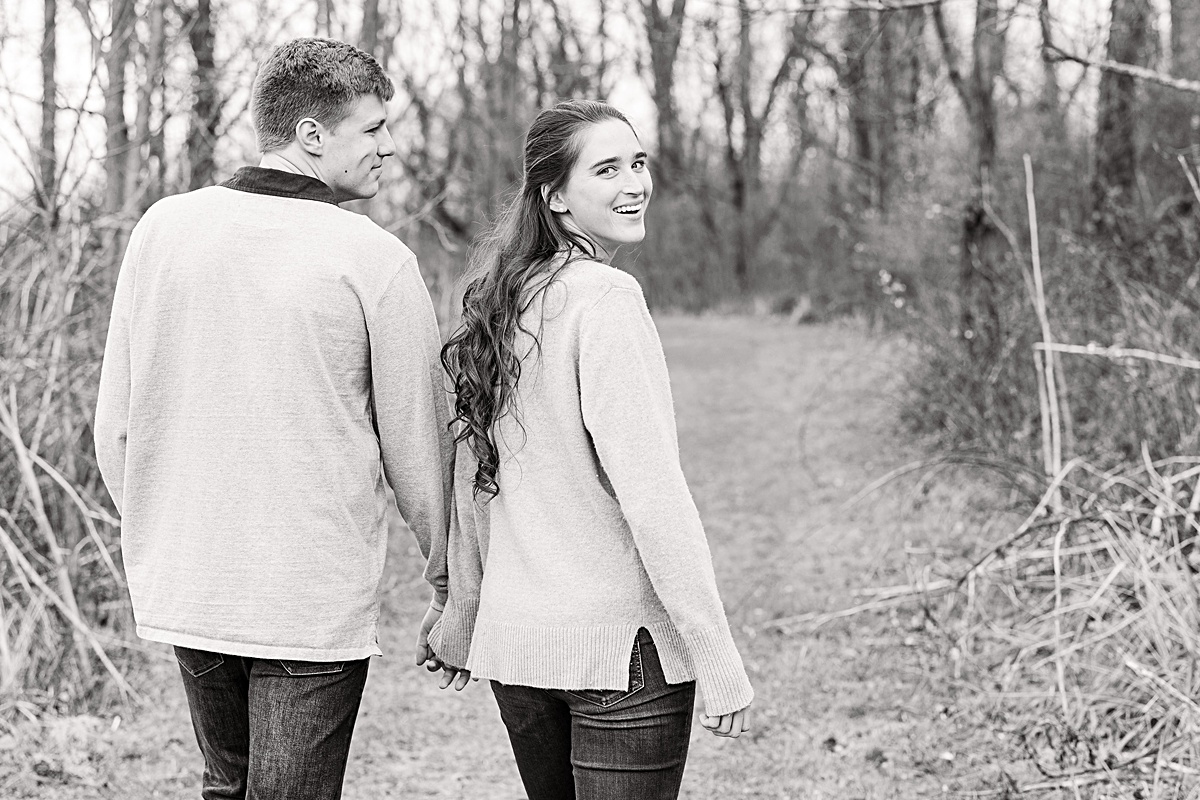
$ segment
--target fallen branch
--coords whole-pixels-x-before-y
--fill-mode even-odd
[[[1054,343],[1037,342],[1032,346],[1037,350],[1104,357],[1116,360],[1126,358],[1132,358],[1153,361],[1189,369],[1200,369],[1200,360],[1161,354],[1139,348],[1126,348],[1115,346],[1103,347],[1092,342],[1085,346]]]
[[[897,479],[922,469],[945,465],[960,465],[992,470],[1008,477],[1015,487],[1027,492],[1031,496],[1036,496],[1017,480],[1017,475],[1024,473],[1041,481],[1042,476],[1020,464],[991,459],[981,456],[962,454],[946,454],[910,462],[894,469],[867,485],[841,504],[839,510],[845,511],[875,492]]]

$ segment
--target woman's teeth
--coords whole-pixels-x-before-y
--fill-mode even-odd
[[[634,214],[638,212],[643,208],[641,202],[636,204],[619,206],[614,209],[617,213],[624,214]]]

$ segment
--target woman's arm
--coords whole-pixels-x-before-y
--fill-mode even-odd
[[[476,462],[466,445],[460,443],[455,461],[454,482],[454,502],[452,507],[447,549],[448,593],[444,610],[428,635],[428,644],[440,663],[461,669],[466,667],[478,607],[487,542],[486,513],[476,504],[472,490]]]
[[[669,380],[659,338],[639,287],[630,276],[627,285],[614,286],[586,314],[581,327],[579,375],[583,416],[602,466],[613,487],[651,583],[688,648],[709,716],[721,716],[743,708],[751,702],[753,693],[729,629],[718,592],[710,552],[699,515],[681,470]]]

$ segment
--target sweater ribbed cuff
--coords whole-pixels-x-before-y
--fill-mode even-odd
[[[449,596],[441,617],[435,624],[429,635],[429,645],[440,660],[444,663],[457,668],[466,668],[479,602],[478,598],[460,599],[454,596]]]
[[[727,626],[680,632],[692,661],[697,683],[704,699],[705,713],[711,716],[728,714],[746,707],[752,701],[754,693],[737,649]]]

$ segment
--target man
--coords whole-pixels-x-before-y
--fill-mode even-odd
[[[371,56],[343,42],[301,38],[279,47],[260,67],[253,89],[252,115],[263,156],[259,166],[241,168],[229,182],[156,202],[134,229],[118,279],[100,384],[95,430],[97,462],[122,518],[122,549],[139,637],[174,645],[204,763],[203,798],[338,798],[370,656],[381,654],[377,642],[378,592],[386,550],[387,479],[429,565],[425,574],[436,590],[423,630],[432,624],[445,598],[445,553],[452,454],[435,316],[412,252],[369,220],[336,204],[377,194],[383,161],[395,152],[384,111],[394,87]]]

